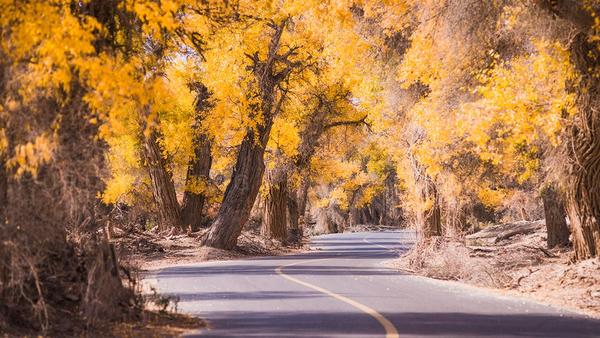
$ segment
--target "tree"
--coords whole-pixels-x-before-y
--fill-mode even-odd
[[[491,3],[483,2],[469,8],[461,1],[448,1],[442,4],[407,3],[412,9],[411,46],[406,49],[398,69],[398,80],[406,92],[423,85],[426,89],[415,103],[410,97],[408,119],[416,124],[424,137],[413,153],[428,175],[442,184],[434,190],[442,193],[442,201],[450,201],[457,192],[474,196],[482,202],[495,200],[499,202],[518,189],[529,189],[545,179],[539,168],[548,150],[563,147],[571,159],[571,167],[562,174],[568,182],[566,192],[569,217],[574,225],[574,238],[577,256],[581,258],[594,256],[597,228],[593,221],[593,180],[587,176],[595,170],[582,165],[581,159],[595,152],[591,136],[593,116],[587,108],[594,99],[597,52],[593,37],[595,33],[593,20],[598,4],[594,1],[547,1]],[[575,40],[564,34],[569,25],[580,32]],[[572,144],[582,144],[575,147],[566,147],[566,130],[570,130]],[[460,163],[456,159],[472,157],[473,153],[478,158],[476,162]],[[455,178],[463,164],[473,166],[464,170],[467,176]],[[485,174],[480,181],[472,181],[478,171]],[[450,185],[465,180],[475,184],[460,184],[458,189]],[[548,12],[564,20],[558,22],[547,16]],[[551,234],[554,228],[550,220],[548,229]]]
[[[590,37],[581,33],[574,40],[571,47],[571,54],[575,65],[580,75],[577,100],[578,112],[571,132],[573,144],[569,151],[571,163],[567,180],[567,209],[573,232],[573,241],[575,249],[575,258],[582,259],[597,256],[600,252],[600,200],[599,196],[600,188],[597,175],[600,152],[600,142],[596,136],[598,132],[600,116],[596,108],[600,103],[600,82],[598,77],[600,58],[600,50],[597,44],[589,41]]]
[[[597,177],[600,142],[596,136],[598,131],[598,123],[600,116],[595,108],[600,102],[600,82],[598,78],[600,57],[600,47],[598,43],[598,22],[593,20],[600,12],[600,3],[596,1],[542,1],[535,1],[541,7],[567,22],[569,26],[577,30],[578,34],[571,40],[570,49],[571,61],[579,76],[578,82],[573,88],[577,94],[575,102],[577,110],[573,123],[569,131],[571,146],[566,147],[570,163],[566,173],[566,198],[567,212],[571,224],[576,259],[584,259],[597,256],[600,252],[600,200],[597,195],[600,190]]]
[[[251,60],[251,70],[256,82],[257,98],[256,108],[260,110],[255,112],[262,120],[253,128],[248,128],[239,150],[237,159],[231,181],[227,187],[219,212],[208,235],[204,241],[205,245],[221,248],[230,249],[236,245],[237,238],[248,219],[259,189],[264,171],[263,157],[265,148],[269,138],[274,117],[279,114],[287,94],[284,85],[293,71],[301,65],[291,59],[295,53],[295,48],[290,48],[282,53],[281,37],[285,30],[289,19],[285,18],[278,23],[272,22],[267,25],[273,30],[265,59],[261,59],[258,52],[248,56]]]
[[[287,176],[285,172],[278,172],[272,169],[266,176],[266,183],[268,191],[266,191],[264,216],[262,230],[263,235],[269,238],[275,238],[285,243],[288,238],[288,211],[289,195],[287,184]]]
[[[153,130],[143,140],[143,154],[145,163],[151,182],[153,195],[159,212],[160,220],[160,224],[159,229],[164,230],[173,227],[181,227],[181,219],[180,208],[178,203],[174,185],[171,174],[166,167],[167,162],[159,145],[157,132]]]
[[[569,243],[569,238],[570,232],[566,222],[566,215],[564,203],[559,193],[554,186],[547,186],[542,189],[541,196],[543,200],[546,226],[547,230],[547,244],[548,248],[552,248],[556,246],[567,246]]]
[[[208,64],[205,84],[218,96],[216,110],[223,111],[227,108],[240,114],[243,122],[240,127],[242,133],[235,167],[218,215],[205,241],[207,245],[230,248],[234,245],[258,192],[264,169],[264,153],[269,141],[273,124],[277,122],[277,116],[285,117],[289,121],[302,121],[306,116],[305,103],[313,88],[321,83],[328,85],[341,81],[344,86],[351,88],[356,97],[364,100],[356,106],[367,107],[376,84],[363,80],[367,77],[355,71],[364,61],[370,46],[363,41],[354,29],[350,4],[330,2],[317,6],[309,2],[291,2],[275,5],[258,3],[257,10],[264,11],[264,21],[256,21],[250,26],[237,27],[242,31],[230,30],[224,31],[222,37],[216,39],[216,45],[228,45],[234,33],[236,44],[225,56],[230,62],[223,68],[223,55]],[[223,72],[228,72],[233,80],[223,80]],[[243,178],[248,184],[239,182]],[[270,41],[266,47],[264,41]],[[269,39],[260,38],[266,35]]]
[[[194,156],[190,160],[186,176],[186,188],[184,195],[182,210],[182,224],[189,225],[194,229],[199,228],[202,224],[201,215],[208,196],[207,195],[210,178],[210,170],[212,162],[211,146],[211,142],[209,137],[201,127],[202,121],[206,118],[205,114],[211,107],[209,101],[210,94],[205,86],[200,83],[195,83],[191,86],[196,93],[195,104],[196,118],[195,116],[194,127],[195,135],[192,142],[194,146]]]
[[[104,230],[111,215],[98,196],[109,197],[118,190],[112,179],[106,187],[104,178],[110,177],[109,168],[119,164],[115,155],[126,149],[128,165],[135,162],[138,167],[143,148],[151,161],[154,181],[168,181],[161,138],[169,134],[156,128],[157,117],[173,100],[165,89],[162,71],[166,69],[165,55],[179,53],[179,43],[193,45],[192,38],[206,30],[200,19],[194,26],[197,30],[181,30],[184,21],[206,17],[207,8],[226,15],[220,2],[138,1],[0,1],[3,12],[0,18],[0,56],[0,118],[3,179],[0,184],[3,212],[0,232],[0,318],[38,329],[44,334],[64,320],[82,320],[91,328],[100,320],[120,319],[138,309],[133,292],[123,285],[121,271],[114,248]],[[76,309],[73,317],[58,316],[64,306]],[[112,178],[127,183],[130,176]],[[171,189],[167,195],[173,201]]]
[[[351,91],[341,83],[337,82],[330,86],[316,86],[306,92],[307,97],[302,102],[303,107],[308,107],[309,113],[305,116],[300,116],[298,138],[297,142],[293,145],[294,149],[285,157],[279,150],[275,151],[280,153],[274,161],[274,167],[271,171],[275,173],[265,182],[269,191],[266,197],[266,202],[268,207],[265,211],[265,227],[272,227],[276,225],[279,229],[263,231],[268,234],[275,232],[286,235],[291,243],[298,243],[302,238],[302,227],[304,222],[304,218],[309,182],[309,173],[311,160],[318,149],[320,141],[325,134],[335,128],[368,126],[367,115],[357,118],[353,117],[363,113],[351,104]],[[287,181],[293,176],[297,181],[292,184]],[[280,210],[279,214],[272,214],[273,210]],[[280,214],[289,215],[281,218]],[[281,144],[276,139],[274,143]],[[279,222],[275,219],[284,220]],[[291,184],[293,189],[289,190]]]

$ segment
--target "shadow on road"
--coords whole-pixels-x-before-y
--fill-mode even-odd
[[[188,277],[197,279],[203,277],[219,275],[231,275],[232,279],[236,276],[261,275],[275,275],[274,267],[270,266],[247,264],[241,264],[239,265],[233,265],[194,267],[181,267],[165,269],[160,275],[161,279],[166,280],[170,278],[175,278],[179,279]],[[389,275],[398,275],[398,272],[379,268],[338,266],[323,264],[321,265],[299,266],[293,266],[285,268],[285,274],[290,275],[323,276],[366,276]]]
[[[256,292],[214,292],[192,293],[179,293],[175,296],[178,296],[180,301],[216,300],[280,300],[295,299],[318,298],[323,298],[328,297],[321,293],[306,291],[308,292],[266,291],[258,291]]]
[[[461,313],[384,313],[385,316],[393,321],[402,337],[407,336],[425,337],[429,336],[448,337],[516,337],[571,338],[597,337],[600,332],[600,323],[584,318],[570,318],[532,314],[528,315],[488,315]],[[373,320],[361,314],[349,313],[292,312],[288,313],[274,312],[224,312],[213,314],[211,322],[216,330],[214,333],[207,331],[196,337],[335,337],[347,336],[368,337],[378,336],[383,337],[383,328],[375,328],[378,324]]]

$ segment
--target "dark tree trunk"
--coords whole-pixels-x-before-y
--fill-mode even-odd
[[[349,225],[353,226],[354,225],[358,225],[362,223],[362,216],[360,208],[350,207],[349,214]]]
[[[316,220],[315,231],[320,234],[337,233],[343,230],[342,225],[340,221],[340,217],[338,217],[336,207],[332,205],[325,208],[319,208],[317,211]]]
[[[296,193],[298,206],[299,223],[301,227],[306,223],[305,216],[306,216],[306,212],[308,197],[308,191],[310,184],[308,175],[304,175],[299,188]]]
[[[288,242],[292,244],[299,244],[302,240],[306,223],[306,211],[309,182],[308,176],[304,173],[300,185],[296,190],[291,192],[288,201],[289,221],[288,219],[289,227]]]
[[[396,187],[397,175],[395,169],[391,169],[386,177],[384,184],[385,184],[385,188],[383,194],[383,219],[382,224],[387,225],[399,225],[400,221],[399,208],[398,209],[399,202],[398,193]]]
[[[426,239],[436,236],[442,236],[441,217],[441,211],[437,189],[434,183],[428,176],[423,184],[422,197],[424,202],[432,204],[428,209],[423,211],[421,217],[422,237]]]
[[[143,153],[145,159],[146,165],[151,181],[153,196],[157,207],[160,220],[159,230],[165,230],[175,226],[180,226],[180,211],[175,189],[171,174],[166,167],[166,161],[161,152],[158,142],[157,134],[154,130],[149,136],[144,138]]]
[[[368,213],[369,211],[369,216],[368,223],[378,225],[382,224],[383,220],[384,212],[384,198],[383,194],[374,197],[367,207]]]
[[[572,143],[568,148],[571,163],[567,185],[566,196],[567,213],[570,221],[573,234],[573,243],[575,251],[575,258],[580,260],[600,255],[600,109],[600,79],[597,75],[600,68],[600,49],[597,44],[588,41],[588,35],[580,33],[575,38],[571,46],[571,59],[581,76],[579,85],[576,89],[578,94],[577,103],[578,111],[572,131]]]
[[[410,155],[410,158],[414,177],[418,190],[417,192],[421,202],[426,208],[417,212],[416,219],[417,227],[421,234],[421,240],[427,240],[435,236],[442,236],[440,199],[434,180],[427,174],[426,170],[418,161],[414,156]]]
[[[565,207],[561,197],[554,187],[550,186],[546,186],[542,191],[541,195],[543,202],[547,232],[547,244],[548,248],[552,248],[556,246],[567,246],[569,243],[569,230],[566,221],[566,216]]]
[[[237,240],[245,223],[248,221],[252,207],[259,191],[265,167],[263,160],[264,151],[268,138],[272,122],[268,121],[268,128],[262,128],[259,137],[261,141],[258,145],[255,141],[254,133],[252,129],[249,130],[240,147],[236,163],[231,180],[225,191],[224,198],[216,218],[203,244],[212,247],[227,249],[231,249],[236,246]]]
[[[600,71],[600,47],[597,41],[592,41],[595,33],[594,24],[596,19],[592,13],[598,13],[600,7],[598,3],[572,0],[536,0],[537,4],[570,23],[569,29],[573,29],[579,33],[573,39],[570,47],[571,61],[580,75],[580,81],[574,89],[577,94],[576,104],[579,112],[575,117],[572,129],[571,141],[567,147],[567,154],[570,159],[569,171],[566,180],[565,202],[568,217],[571,225],[573,245],[575,250],[575,259],[580,260],[600,255],[600,112],[598,108],[600,104],[600,79],[597,75]]]
[[[0,225],[0,238],[5,240],[9,238],[7,232],[8,232],[6,227],[7,223],[8,193],[8,173],[6,169],[6,155],[4,152],[0,152]],[[2,250],[4,245],[0,244],[0,285],[9,285],[11,272],[9,267],[10,265],[5,263],[12,261],[11,252],[8,250]],[[9,291],[7,287],[0,287],[0,299],[7,299]]]
[[[8,200],[8,173],[6,167],[6,155],[2,152],[0,155],[0,220],[1,224],[5,224],[7,215],[6,210],[7,212]]]
[[[268,191],[265,200],[265,204],[262,231],[263,236],[276,239],[285,242],[287,238],[287,211],[288,197],[287,178],[285,174],[280,175],[276,173],[270,172],[267,176]]]
[[[301,242],[303,235],[302,229],[300,226],[300,221],[298,201],[297,191],[289,193],[288,197],[288,235],[287,242],[290,244],[298,244]]]
[[[194,101],[195,111],[194,129],[195,135],[193,142],[194,146],[194,157],[190,161],[186,176],[186,183],[181,214],[182,224],[196,230],[202,226],[202,214],[204,206],[206,202],[206,193],[210,183],[210,171],[212,163],[211,145],[211,141],[201,127],[202,123],[206,116],[205,113],[214,105],[209,101],[211,94],[207,87],[200,82],[193,82],[188,85],[196,96]]]
[[[186,189],[184,193],[183,203],[181,215],[182,219],[182,224],[186,226],[190,225],[192,229],[196,230],[202,226],[202,214],[206,199],[206,190],[210,184],[209,179],[210,170],[212,162],[211,147],[210,141],[205,134],[200,134],[195,140],[194,158],[190,162],[186,177]]]
[[[2,225],[6,224],[8,200],[8,168],[5,166],[9,157],[8,153],[10,146],[8,143],[9,139],[9,136],[6,130],[7,120],[3,115],[0,119],[0,131],[7,140],[3,140],[7,149],[0,149],[0,221]],[[6,84],[8,76],[8,65],[4,61],[9,59],[0,51],[0,102],[4,102],[6,93]]]
[[[374,218],[370,207],[368,206],[364,206],[366,207],[360,208],[360,209],[362,216],[362,218],[361,223],[366,224],[374,224],[373,222]]]

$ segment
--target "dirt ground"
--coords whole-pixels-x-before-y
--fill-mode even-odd
[[[93,336],[104,337],[127,338],[157,338],[178,337],[183,334],[191,331],[195,331],[206,327],[206,323],[201,319],[169,311],[159,312],[161,311],[143,311],[141,320],[129,321],[107,327],[95,332]]]
[[[151,310],[147,309],[138,314],[136,317],[123,320],[119,322],[105,322],[100,324],[92,329],[86,328],[84,322],[72,322],[67,326],[54,327],[44,336],[53,337],[89,337],[94,338],[98,337],[115,338],[157,338],[178,337],[184,333],[201,329],[206,327],[206,323],[201,319],[170,311]],[[39,331],[29,330],[24,328],[8,327],[4,327],[0,326],[0,337],[42,337]]]
[[[600,259],[591,259],[575,263],[571,261],[572,251],[568,248],[546,249],[546,232],[543,223],[538,221],[528,233],[516,234],[503,239],[496,239],[487,244],[471,241],[467,247],[464,240],[443,241],[439,239],[425,245],[421,244],[408,254],[390,263],[395,268],[438,279],[454,280],[481,287],[494,289],[502,293],[529,297],[540,302],[575,311],[594,317],[600,318]]]
[[[182,265],[217,260],[229,260],[262,256],[274,256],[304,251],[304,246],[292,247],[287,247],[275,240],[267,240],[255,231],[244,230],[238,240],[238,247],[231,251],[200,246],[198,238],[202,235],[202,232],[164,236],[146,232],[139,232],[116,239],[116,246],[121,255],[127,258],[130,264],[138,268],[143,272],[162,268],[166,266]]]

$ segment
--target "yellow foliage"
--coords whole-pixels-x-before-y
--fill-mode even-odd
[[[488,187],[482,187],[478,192],[478,197],[481,202],[486,206],[493,208],[502,205],[503,201],[506,199],[507,195],[505,191],[501,189],[492,189]]]
[[[82,91],[86,122],[99,128],[99,136],[110,146],[106,156],[110,170],[102,200],[113,204],[142,187],[147,175],[141,161],[140,140],[156,130],[163,157],[178,189],[206,193],[215,187],[204,180],[185,183],[186,168],[194,157],[194,139],[200,132],[211,141],[214,160],[211,174],[229,178],[237,150],[247,131],[265,126],[264,103],[283,99],[271,130],[265,158],[267,168],[290,165],[299,155],[303,132],[316,118],[325,130],[309,169],[312,182],[327,188],[317,205],[334,203],[343,209],[367,204],[383,190],[384,179],[395,169],[401,179],[400,187],[408,194],[404,204],[419,212],[431,208],[433,201],[422,196],[417,176],[426,176],[438,185],[443,198],[459,204],[472,197],[491,207],[498,206],[510,191],[505,186],[535,182],[541,176],[542,152],[561,144],[563,132],[576,113],[575,93],[569,91],[579,81],[570,59],[568,42],[560,32],[547,33],[534,30],[526,19],[537,15],[528,3],[485,2],[472,5],[489,6],[490,14],[478,28],[459,15],[466,3],[425,0],[351,0],[303,1],[241,0],[232,5],[224,1],[124,0],[115,6],[132,17],[132,31],[117,29],[111,47],[101,46],[110,29],[68,0],[32,1],[0,0],[1,55],[9,61],[12,87],[19,91],[0,103],[0,112],[4,117],[26,107],[36,118],[47,112],[32,103],[41,98],[52,100],[62,110],[74,92]],[[18,176],[29,173],[35,176],[41,166],[52,160],[57,144],[54,127],[45,130],[30,130],[24,144],[9,144],[5,128],[0,135],[0,151],[11,155],[8,164]],[[269,61],[273,26],[285,23],[277,53],[289,53],[288,62],[298,64],[269,100],[265,100],[254,60]],[[210,90],[210,107],[197,113],[191,83],[201,82]],[[369,135],[360,127],[343,127],[345,121],[362,120],[369,124]],[[595,12],[591,40],[599,40],[600,19]],[[512,50],[502,50],[501,37],[519,45]],[[594,11],[591,0],[584,1],[587,11]]]
[[[29,142],[16,146],[14,150],[14,156],[7,161],[7,166],[16,170],[15,175],[20,178],[23,174],[28,173],[35,177],[42,165],[52,160],[56,145],[56,142],[53,136],[43,134],[35,138],[33,142]]]

